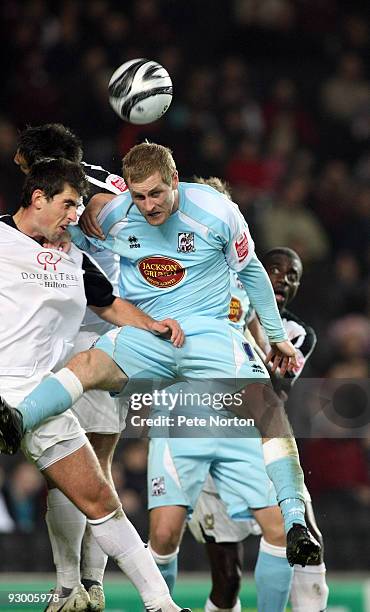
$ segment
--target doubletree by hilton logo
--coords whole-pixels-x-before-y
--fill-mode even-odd
[[[49,251],[43,251],[37,254],[37,259],[38,263],[42,266],[44,271],[50,269],[56,272],[56,266],[61,260],[61,256],[56,253]]]

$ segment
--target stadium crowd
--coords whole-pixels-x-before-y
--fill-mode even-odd
[[[281,244],[298,251],[305,267],[304,280],[293,309],[316,330],[319,342],[304,375],[311,378],[364,379],[369,377],[370,335],[370,242],[370,23],[359,2],[266,0],[238,0],[217,2],[189,0],[184,4],[170,0],[90,1],[5,0],[0,6],[3,88],[0,104],[0,212],[15,212],[22,182],[13,161],[18,131],[26,126],[58,121],[70,126],[83,140],[86,160],[120,172],[120,159],[132,145],[146,138],[172,147],[185,180],[195,175],[226,178],[256,240],[258,254]],[[365,551],[364,540],[370,543],[367,515],[370,504],[370,438],[331,439],[329,430],[319,426],[314,439],[301,442],[303,465],[326,542],[326,556],[328,569],[366,569],[366,556],[353,557],[350,547]],[[43,522],[45,491],[39,473],[19,456],[15,459],[0,458],[0,533],[19,538],[21,553],[9,568],[9,557],[4,554],[0,570],[26,570],[31,556],[39,570],[52,565]],[[168,69],[174,83],[174,100],[165,118],[149,126],[134,126],[121,122],[107,103],[107,84],[112,72],[121,62],[141,56],[159,61]],[[143,534],[146,529],[145,493],[146,442],[123,440],[115,456],[113,469],[116,486],[128,515]],[[344,532],[340,550],[335,544],[334,533],[357,515],[348,533]],[[190,540],[185,540],[184,564],[191,546]],[[7,535],[0,535],[6,550],[10,545]],[[24,546],[24,537],[30,538],[32,546]]]

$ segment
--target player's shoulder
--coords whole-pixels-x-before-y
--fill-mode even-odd
[[[237,205],[226,196],[215,189],[212,186],[196,183],[179,182],[179,193],[180,201],[179,206],[182,213],[198,220],[206,225],[210,226],[225,225],[229,227],[234,227],[236,219],[240,219],[241,214]]]
[[[309,350],[312,350],[315,345],[317,341],[317,337],[314,329],[297,315],[289,310],[285,309],[283,310],[282,317],[285,322],[285,326],[287,330],[289,338],[292,341],[300,339],[302,344],[303,339]]]
[[[127,219],[129,213],[133,206],[132,200],[129,190],[115,197],[106,204],[105,205],[100,212],[97,219],[103,231],[106,236],[112,232],[113,227]]]

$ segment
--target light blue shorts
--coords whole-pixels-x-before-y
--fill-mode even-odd
[[[202,438],[193,439],[177,438],[154,438],[150,440],[148,464],[148,509],[165,506],[177,505],[186,506],[190,515],[195,506],[208,474],[211,474],[219,494],[226,505],[229,516],[235,520],[242,520],[251,517],[250,509],[257,509],[277,504],[275,490],[265,471],[261,439],[251,437],[238,439],[230,438]]]
[[[129,379],[163,379],[174,382],[178,378],[207,380],[212,379],[227,379],[234,380],[234,392],[242,387],[235,379],[253,379],[269,384],[269,376],[264,365],[240,331],[232,327],[227,320],[217,320],[206,317],[194,316],[181,322],[186,338],[183,348],[174,348],[170,341],[154,335],[146,331],[127,326],[110,331],[99,339],[95,347],[107,353],[125,373]]]

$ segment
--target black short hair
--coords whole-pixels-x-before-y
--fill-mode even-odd
[[[51,123],[33,127],[31,125],[21,132],[18,139],[17,148],[19,152],[24,158],[29,168],[35,163],[45,158],[64,158],[74,162],[80,162],[82,158],[83,153],[81,140],[67,127],[58,123]]]
[[[303,270],[303,264],[301,259],[297,252],[290,248],[286,247],[276,247],[271,249],[263,255],[262,259],[262,263],[266,266],[268,259],[272,256],[277,254],[281,254],[286,256],[291,259],[295,259],[300,265],[302,274]]]
[[[27,176],[24,184],[21,199],[21,206],[26,208],[31,204],[32,194],[37,189],[41,189],[49,200],[56,195],[63,192],[67,184],[76,190],[80,197],[86,195],[89,186],[82,164],[64,159],[51,159],[38,162],[33,165],[30,172]]]

